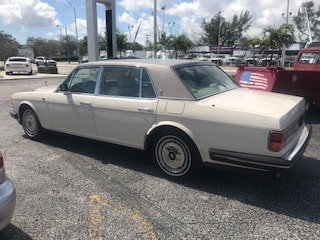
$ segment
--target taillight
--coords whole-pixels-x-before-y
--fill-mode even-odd
[[[275,151],[279,151],[285,146],[286,142],[286,137],[284,133],[282,132],[271,132],[270,135],[270,141],[269,146],[270,150]]]
[[[291,138],[296,131],[301,125],[301,122],[299,121],[294,124],[290,126],[290,127],[283,131],[273,131],[270,133],[269,140],[269,149],[272,151],[278,151],[282,150],[291,139]]]
[[[0,168],[2,168],[4,164],[3,161],[3,156],[0,151]]]

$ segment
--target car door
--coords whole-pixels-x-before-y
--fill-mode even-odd
[[[94,104],[94,116],[97,133],[99,139],[123,145],[139,148],[143,148],[145,137],[148,130],[156,121],[156,112],[158,101],[151,81],[148,72],[144,69],[136,67],[121,67],[114,66],[110,67],[105,67],[101,82],[100,93],[96,98]]]
[[[93,111],[92,107],[95,100],[95,90],[100,68],[99,66],[88,66],[82,67],[76,69],[69,79],[67,79],[68,91],[57,91],[49,96],[48,105],[52,123],[53,129],[59,131],[87,137],[95,138],[97,137],[93,117]]]

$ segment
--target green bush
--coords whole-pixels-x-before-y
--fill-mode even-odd
[[[4,71],[4,67],[2,66],[0,66],[0,71]]]
[[[58,74],[58,70],[56,66],[39,66],[38,68],[38,72],[41,73],[47,73],[54,74]]]

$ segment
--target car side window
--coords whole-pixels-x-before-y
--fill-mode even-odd
[[[155,94],[148,74],[146,70],[141,68],[133,67],[120,67],[117,66],[113,67],[105,67],[103,77],[101,84],[100,90],[100,94],[105,95],[113,96],[134,97],[142,97],[146,98],[155,97]]]
[[[148,72],[144,69],[143,68],[142,75],[141,93],[141,97],[144,98],[152,98],[156,97],[156,95],[150,78]]]
[[[81,68],[77,71],[75,73],[72,77],[69,83],[69,90],[70,92],[81,93],[88,93],[93,94],[95,91],[96,84],[99,71],[99,67],[88,67],[86,68]]]

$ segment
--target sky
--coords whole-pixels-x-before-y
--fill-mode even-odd
[[[263,29],[269,26],[277,27],[286,22],[287,10],[292,13],[288,18],[288,23],[293,23],[292,17],[296,15],[301,5],[305,0],[195,0],[157,0],[157,15],[158,29],[166,31],[176,35],[184,33],[188,35],[191,39],[195,39],[200,36],[202,31],[200,26],[204,19],[208,20],[214,16],[220,11],[222,15],[226,20],[230,20],[234,14],[239,14],[243,11],[249,10],[252,16],[252,26],[244,35],[251,37],[260,37]],[[30,36],[51,39],[58,39],[59,35],[64,34],[66,29],[68,35],[76,36],[75,19],[77,24],[78,38],[80,39],[87,34],[86,9],[86,0],[0,0],[0,30],[13,36],[16,40],[22,44],[26,44],[26,39]],[[144,45],[147,40],[153,41],[153,18],[154,0],[115,0],[116,4],[116,27],[122,33],[127,34],[127,39],[133,41],[136,35],[136,41]],[[102,34],[105,30],[105,5],[97,3],[98,27],[98,32]],[[320,4],[320,0],[312,0],[318,8]]]

